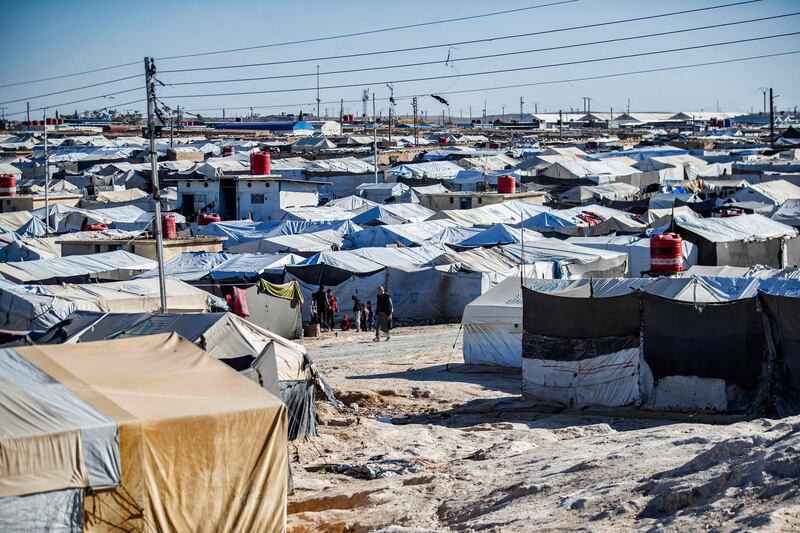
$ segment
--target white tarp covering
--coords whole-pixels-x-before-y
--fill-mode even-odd
[[[682,216],[675,216],[676,224],[712,242],[751,241],[796,236],[797,229],[756,214],[724,218],[693,218]]]
[[[157,267],[157,262],[122,250],[108,252],[89,255],[80,255],[11,263],[0,263],[0,275],[9,280],[19,283],[27,283],[69,278],[91,277],[96,278],[122,280],[128,279],[136,273],[148,271]]]
[[[608,407],[629,405],[638,401],[641,396],[639,382],[640,348],[636,347],[576,361],[568,361],[522,358],[522,370],[523,380],[522,384],[523,396],[535,399],[539,401],[575,408],[596,405]]]

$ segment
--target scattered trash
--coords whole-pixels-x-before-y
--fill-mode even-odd
[[[373,463],[363,464],[332,464],[313,465],[305,467],[306,471],[313,472],[321,472],[341,474],[360,479],[371,480],[418,473],[421,470],[419,466],[403,460],[384,460]]]

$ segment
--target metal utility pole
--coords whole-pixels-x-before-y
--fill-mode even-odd
[[[170,112],[170,147],[174,149],[174,123],[176,119],[176,115],[173,111],[171,114]]]
[[[2,112],[2,120],[5,120],[5,112],[7,108],[5,107],[0,107],[0,109]]]
[[[377,138],[377,121],[373,119],[373,137],[374,159],[374,183],[378,184],[378,172],[379,158]],[[374,99],[373,102],[374,105]]]
[[[520,97],[519,105],[520,103],[519,121],[520,123],[523,122],[523,111],[524,101],[523,97]]]
[[[367,103],[370,97],[369,90],[364,88],[362,95],[362,116],[363,126],[364,132],[366,132],[367,118],[368,110]]]
[[[534,113],[537,114],[538,114],[538,103],[534,103]]]
[[[766,114],[767,112],[767,93],[769,89],[767,88],[763,88],[763,87],[759,89],[762,91],[763,101],[763,114],[767,115]]]
[[[412,99],[413,116],[414,126],[414,142],[415,146],[418,146],[418,125],[417,121],[418,105],[418,100],[415,95]]]
[[[319,65],[317,65],[316,68],[316,83],[317,81],[316,92],[317,114],[317,119],[321,118],[320,117],[320,102],[321,104],[320,96],[319,73]]]
[[[344,110],[343,105],[343,99],[340,99],[340,107],[339,120],[340,124],[342,123],[343,119]]]
[[[28,124],[30,124],[30,106],[29,101],[26,101],[26,113]]]
[[[44,135],[44,156],[45,178],[45,220],[46,234],[49,234],[50,230],[49,219],[50,214],[49,211],[49,191],[50,179],[49,158],[47,130],[46,118],[47,110],[43,109]]]
[[[773,150],[775,148],[774,127],[774,102],[773,89],[769,87],[769,99],[770,107],[769,105],[770,128],[770,145]]]
[[[502,118],[502,122],[505,122],[505,104],[501,104]]]
[[[630,112],[630,98],[628,97],[627,99],[626,114],[629,114]]]
[[[485,99],[483,109],[483,124],[486,124],[487,118],[487,103]]]
[[[559,110],[559,138],[561,138],[563,134],[563,117],[562,110]]]
[[[157,156],[155,148],[155,126],[154,122],[155,102],[155,84],[153,78],[155,71],[155,63],[151,57],[145,57],[144,61],[147,99],[147,117],[151,170],[152,193],[155,215],[155,233],[159,280],[161,310],[162,314],[167,312],[167,299],[164,269],[162,224],[161,215],[160,192],[158,175]]]
[[[472,116],[473,118],[472,111],[472,107],[470,104],[469,109],[469,115],[470,123],[472,123]]]

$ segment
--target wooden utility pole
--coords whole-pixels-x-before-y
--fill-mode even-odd
[[[153,59],[149,57],[144,57],[147,100],[147,120],[151,169],[152,195],[154,206],[155,218],[154,222],[159,280],[161,312],[167,313],[167,300],[164,267],[162,223],[161,215],[160,192],[157,161],[157,153],[155,149],[155,125],[154,121],[155,103],[155,85],[153,77],[155,73],[155,64]]]

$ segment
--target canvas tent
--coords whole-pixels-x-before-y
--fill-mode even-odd
[[[160,297],[158,279],[149,279],[98,284],[26,285],[19,285],[0,279],[0,329],[19,332],[48,329],[76,310],[125,313],[152,312],[160,310]],[[215,308],[227,309],[226,304],[207,292],[193,287],[179,280],[166,279],[167,311],[180,313],[191,312],[205,312]]]
[[[282,400],[291,409],[288,422],[289,440],[301,435],[316,435],[316,411],[314,401],[314,387],[318,382],[323,390],[327,389],[304,347],[260,327],[231,313],[154,314],[150,313],[120,314],[77,311],[43,334],[29,337],[33,344],[71,344],[173,332],[189,340],[208,353],[251,379]]]
[[[109,280],[122,281],[130,279],[134,275],[156,268],[157,262],[122,250],[116,250],[109,252],[87,255],[70,256],[13,263],[0,263],[0,275],[6,279],[18,283],[43,283],[76,282],[92,280]]]
[[[2,402],[5,453],[0,461],[0,478],[6,482],[0,500],[4,530],[80,530],[82,510],[86,529],[217,531],[280,531],[285,527],[287,479],[286,407],[275,397],[174,333],[134,338],[67,345],[41,345],[2,350],[2,360],[14,362],[27,379],[8,381],[4,371],[1,391],[12,403]],[[83,495],[98,468],[116,477],[109,486],[101,480],[93,490]],[[87,464],[80,456],[87,445],[98,451]],[[112,423],[113,438],[107,438],[108,420]]]
[[[800,266],[800,240],[796,229],[756,214],[724,218],[693,218],[681,216],[675,216],[676,231],[685,238],[698,246],[698,264],[709,265],[750,266],[754,264],[761,264],[777,268]]]

